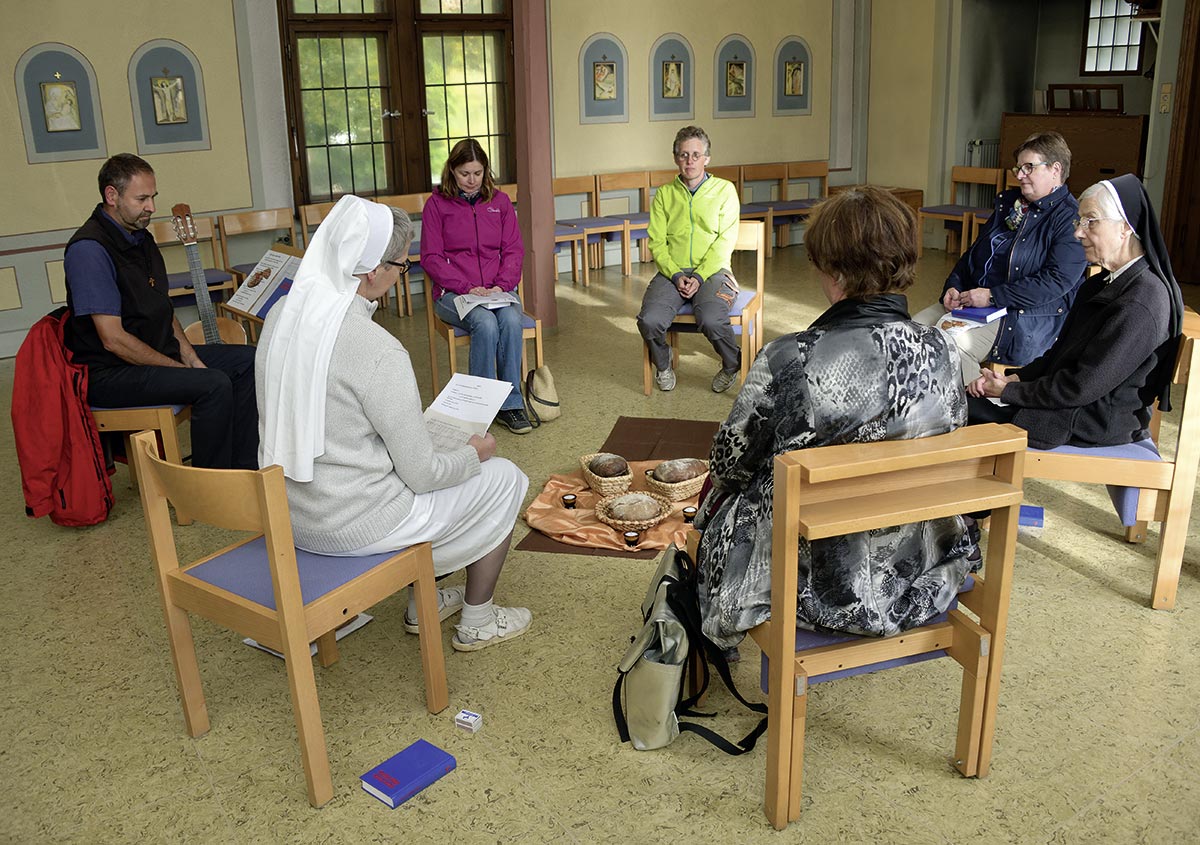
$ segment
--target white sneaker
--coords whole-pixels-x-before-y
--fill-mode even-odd
[[[658,370],[655,377],[656,383],[659,389],[664,392],[668,392],[674,389],[676,385],[676,377],[671,367],[663,370]]]
[[[460,585],[448,588],[438,588],[438,599],[439,621],[443,621],[461,610],[465,599],[465,588]],[[404,620],[404,629],[411,634],[420,634],[419,622],[410,620],[406,609]]]
[[[459,651],[476,651],[497,643],[514,639],[527,631],[531,625],[533,614],[526,608],[497,607],[493,606],[493,621],[483,626],[472,626],[456,625],[458,634],[451,640],[452,647]]]

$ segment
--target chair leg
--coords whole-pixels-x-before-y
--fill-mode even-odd
[[[948,615],[953,628],[953,641],[949,654],[963,667],[958,727],[954,763],[959,772],[967,777],[977,776],[985,705],[988,661],[991,639],[987,631],[957,610]]]
[[[449,363],[448,380],[452,378],[457,371],[457,347],[452,332],[447,332],[448,350]]]
[[[427,704],[427,710],[431,713],[441,712],[448,704],[448,690],[441,630],[438,621],[437,592],[430,547],[426,544],[416,550],[419,574],[415,582],[415,596],[417,604],[420,646]]]
[[[622,266],[622,275],[627,276],[632,274],[631,245],[630,231],[628,221],[626,221],[622,233],[621,244]]]
[[[535,366],[540,367],[544,366],[544,351],[541,331],[540,328],[535,330],[534,336],[535,360]]]
[[[917,245],[918,258],[923,257],[923,240],[925,216],[918,211]]]
[[[579,281],[578,261],[577,256],[577,241],[570,241],[571,274],[573,283]]]
[[[415,313],[413,307],[410,285],[408,276],[401,277],[401,287],[404,299],[404,306],[405,316],[411,316]],[[398,307],[399,310],[399,302]]]
[[[583,284],[585,288],[590,286],[589,263],[587,260],[586,249],[586,241],[582,241],[580,250],[582,258],[581,262],[582,268],[582,272]]]
[[[178,436],[178,428],[171,410],[167,408],[160,412],[158,422],[160,439],[164,460],[177,465],[182,465],[182,456]],[[179,526],[191,525],[193,519],[176,506],[176,521]]]
[[[285,644],[285,659],[309,800],[312,807],[321,807],[333,797],[333,789],[326,745],[315,684],[315,677],[307,643],[301,642],[302,637],[294,637],[298,642]]]
[[[1147,521],[1139,520],[1132,526],[1125,527],[1125,542],[1132,544],[1139,544],[1145,542],[1148,525]]]
[[[328,668],[335,664],[339,658],[339,654],[336,639],[336,629],[325,633],[318,638],[316,642],[317,646],[317,654],[320,665],[324,668]]]
[[[806,711],[807,676],[802,673],[793,676],[789,666],[780,671],[772,663],[768,694],[767,760],[764,809],[767,818],[776,829],[784,830],[792,816],[792,799],[795,794],[796,812],[799,816],[800,782],[793,791],[791,783],[794,775],[802,773],[803,735]],[[794,760],[797,750],[802,758],[798,766]],[[790,656],[784,658],[784,662],[791,663]]]
[[[432,388],[433,396],[436,396],[440,390],[439,383],[438,360],[436,315],[434,316],[429,326],[429,345]],[[426,298],[426,307],[432,310],[434,306],[431,295],[427,293]]]
[[[173,663],[187,732],[192,738],[204,735],[209,730],[210,724],[203,692],[189,618],[186,611],[170,603],[170,596],[163,595],[164,614]]]
[[[668,331],[667,338],[670,345],[672,357],[672,367],[677,370],[679,366],[680,351],[679,344],[680,346],[679,332]]]
[[[1161,524],[1160,544],[1152,588],[1152,608],[1159,610],[1170,610],[1174,608],[1183,555],[1187,537],[1187,527],[1190,514],[1192,495],[1180,496],[1176,492],[1169,493],[1167,516]],[[1179,505],[1176,501],[1177,497],[1186,499],[1182,506],[1187,509],[1179,512]]]
[[[643,340],[642,346],[643,352],[643,380],[644,396],[651,396],[652,368],[648,344]]]
[[[807,694],[801,694],[794,698],[792,737],[789,786],[788,791],[788,821],[794,821],[800,818],[801,812],[802,788],[807,702]]]

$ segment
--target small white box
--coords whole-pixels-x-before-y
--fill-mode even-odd
[[[482,716],[477,713],[464,709],[459,711],[455,718],[455,725],[471,733],[476,733],[482,727]]]

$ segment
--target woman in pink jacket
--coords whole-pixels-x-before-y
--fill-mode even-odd
[[[421,264],[432,284],[435,313],[442,321],[470,332],[469,374],[511,382],[512,388],[496,419],[514,434],[526,434],[532,430],[520,391],[523,337],[523,312],[518,305],[489,309],[478,305],[460,318],[453,299],[462,294],[484,295],[515,291],[520,279],[524,251],[511,201],[494,183],[486,154],[476,140],[467,138],[454,146],[443,170],[440,187],[428,198],[422,213]]]

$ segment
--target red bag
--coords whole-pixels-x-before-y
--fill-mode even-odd
[[[11,413],[27,514],[32,517],[48,515],[54,523],[66,526],[87,526],[105,521],[113,504],[112,488],[97,429],[87,401],[88,374],[86,366],[74,364],[63,340],[63,326],[70,313],[64,306],[40,319],[30,330],[16,356]]]

